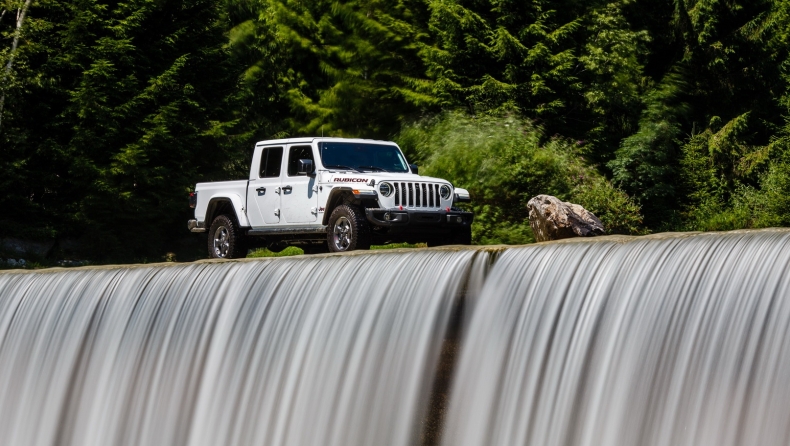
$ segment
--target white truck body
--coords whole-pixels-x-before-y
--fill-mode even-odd
[[[224,215],[232,220],[237,239],[245,238],[247,245],[278,247],[289,245],[320,246],[326,239],[332,249],[332,237],[326,234],[337,230],[330,219],[337,206],[345,205],[355,214],[364,215],[367,227],[358,227],[358,232],[371,240],[362,240],[362,245],[397,241],[426,242],[447,241],[447,234],[459,232],[461,242],[469,237],[472,214],[453,207],[455,202],[470,200],[467,190],[454,188],[447,180],[422,176],[415,173],[416,166],[408,165],[399,147],[393,142],[356,139],[328,138],[295,138],[258,142],[255,147],[248,179],[244,180],[203,183],[196,184],[194,196],[195,219],[188,222],[189,229],[194,232],[206,232],[218,216]]]

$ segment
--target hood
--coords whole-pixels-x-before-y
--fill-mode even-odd
[[[377,183],[384,181],[411,182],[425,182],[450,184],[449,180],[406,173],[376,172],[364,172],[364,173],[349,171],[340,172],[330,171],[321,171],[321,182],[335,184],[346,184],[350,185],[355,184],[360,185],[369,184],[372,179]]]

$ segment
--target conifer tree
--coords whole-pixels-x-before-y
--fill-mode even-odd
[[[436,81],[437,96],[449,96],[475,113],[493,111],[503,108],[519,110],[525,116],[541,124],[549,135],[557,134],[591,142],[588,154],[598,161],[608,159],[620,138],[633,132],[636,121],[628,116],[638,109],[644,44],[648,38],[644,32],[632,30],[621,9],[630,1],[610,2],[547,1],[541,0],[526,2],[495,0],[472,2],[457,0],[437,0],[431,2],[431,31],[436,44],[425,52],[430,74]]]
[[[420,26],[422,2],[415,0],[358,0],[341,2],[326,0],[303,2],[288,0],[270,0],[266,6],[267,19],[274,25],[278,44],[286,53],[287,74],[281,78],[291,107],[291,126],[297,134],[348,136],[388,137],[395,132],[403,118],[437,104],[437,100],[427,93],[423,65],[418,55],[424,34]]]
[[[94,258],[110,257],[132,259],[154,258],[173,248],[171,241],[183,232],[183,222],[189,213],[184,203],[188,188],[202,178],[222,178],[227,168],[243,156],[244,146],[232,147],[228,107],[237,76],[227,56],[220,8],[211,0],[109,3],[100,0],[46,1],[31,7],[23,41],[19,45],[16,82],[9,91],[6,124],[2,135],[4,179],[2,205],[13,213],[2,217],[2,224],[13,233],[33,237],[67,237],[81,240],[80,245]]]
[[[689,193],[677,180],[681,175],[682,148],[688,134],[695,145],[703,141],[698,135],[712,135],[709,151],[710,163],[717,166],[718,178],[726,177],[723,184],[718,180],[707,189],[724,187],[722,198],[732,194],[738,182],[733,180],[740,157],[748,155],[746,147],[757,147],[766,144],[780,114],[774,96],[781,83],[778,69],[776,48],[769,44],[774,13],[773,2],[767,0],[720,2],[716,0],[676,0],[670,23],[663,26],[665,36],[658,36],[657,40],[668,42],[673,51],[656,52],[654,65],[669,67],[655,74],[661,77],[652,93],[646,96],[639,131],[623,140],[615,161],[610,163],[616,182],[639,200],[644,209],[646,222],[655,229],[679,226],[680,213]],[[737,137],[738,141],[720,145],[714,143]],[[699,154],[699,150],[689,147],[690,152]],[[720,131],[725,131],[728,136],[724,139]],[[735,133],[726,130],[738,128]]]

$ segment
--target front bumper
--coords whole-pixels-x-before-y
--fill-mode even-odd
[[[431,210],[409,209],[390,209],[370,208],[365,210],[367,220],[372,224],[376,226],[389,227],[417,227],[419,226],[457,228],[471,225],[473,220],[474,214],[470,212],[463,211],[453,208],[448,211],[443,209]]]

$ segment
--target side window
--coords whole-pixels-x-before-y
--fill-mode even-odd
[[[261,160],[259,173],[259,177],[263,178],[280,177],[283,152],[283,147],[270,147],[263,150],[261,156]]]
[[[288,172],[288,176],[297,176],[298,169],[299,165],[298,161],[301,159],[308,159],[314,161],[312,146],[294,146],[289,149]]]

